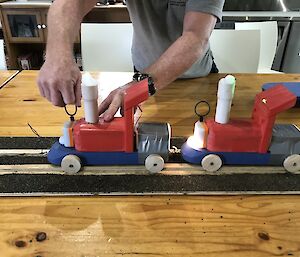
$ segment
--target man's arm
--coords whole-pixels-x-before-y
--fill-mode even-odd
[[[184,23],[183,34],[164,52],[156,62],[142,72],[150,74],[154,81],[155,86],[157,89],[161,89],[165,87],[180,76],[194,64],[205,52],[211,34],[217,19],[214,15],[198,12],[190,11],[185,14]],[[103,117],[105,121],[110,121],[121,105],[124,91],[131,84],[129,84],[112,92],[101,104],[99,107],[99,112],[100,114],[104,112]]]
[[[176,79],[192,66],[205,52],[209,39],[216,22],[216,18],[212,15],[204,13],[190,11],[186,13],[184,20],[183,35],[177,39],[162,55],[156,62],[142,72],[151,74],[152,78],[154,79],[154,83],[157,89],[163,88]]]
[[[80,89],[81,77],[80,71],[73,60],[73,44],[78,33],[82,19],[93,7],[97,1],[95,0],[56,0],[51,6],[48,13],[48,38],[46,52],[46,60],[40,71],[38,79],[38,83],[41,95],[45,97],[56,106],[63,106],[66,104],[75,104],[80,107],[81,93]]]
[[[47,57],[50,58],[60,54],[64,55],[69,54],[69,57],[73,57],[73,45],[75,38],[78,33],[81,22],[86,13],[90,11],[96,3],[98,1],[92,0],[75,0],[56,0],[52,5],[49,10],[48,15],[48,32],[47,53]]]

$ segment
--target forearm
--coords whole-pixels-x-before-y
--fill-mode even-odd
[[[73,44],[75,39],[78,34],[81,22],[86,13],[92,8],[97,1],[91,0],[84,0],[86,1],[78,0],[56,0],[52,5],[48,13],[48,36],[47,45],[46,58],[50,58],[57,57],[59,58],[64,56],[72,58],[73,52]]]
[[[156,88],[160,89],[165,87],[180,76],[186,71],[199,59],[205,54],[210,36],[216,22],[216,18],[209,14],[193,12],[188,12],[185,17],[183,33],[160,57],[157,61],[143,71],[152,75]]]
[[[151,74],[154,80],[155,85],[157,89],[161,89],[165,87],[180,76],[187,70],[203,55],[205,50],[207,46],[208,41],[206,38],[202,39],[198,37],[192,32],[187,32],[175,41],[160,58],[143,72]]]
[[[150,74],[154,82],[154,84],[157,89],[161,89],[165,87],[177,78],[187,70],[203,55],[207,48],[207,43],[216,21],[216,17],[208,14],[190,11],[186,13],[184,20],[184,24],[182,36],[177,39],[161,56],[156,62],[149,67],[141,71],[141,72]],[[121,106],[128,87],[130,87],[137,82],[133,81],[122,87],[120,87],[110,93],[110,95],[103,101],[99,107],[99,114],[103,114],[103,119],[107,122],[112,120],[119,107]]]

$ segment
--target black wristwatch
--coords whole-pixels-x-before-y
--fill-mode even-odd
[[[148,87],[149,95],[151,96],[155,94],[156,90],[153,79],[151,76],[151,75],[145,73],[135,72],[133,76],[133,80],[138,82],[143,80],[147,78],[148,80]]]

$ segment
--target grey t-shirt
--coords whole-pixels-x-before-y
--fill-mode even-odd
[[[133,62],[136,68],[141,71],[148,67],[157,60],[174,41],[182,35],[183,29],[183,22],[185,13],[189,11],[197,11],[211,14],[217,17],[219,22],[221,20],[222,10],[224,4],[224,0],[127,0],[127,6],[134,29],[132,45],[132,56]],[[212,64],[212,54],[208,45],[202,58],[195,62],[190,69],[181,76],[183,78],[188,78],[205,76],[210,72]]]

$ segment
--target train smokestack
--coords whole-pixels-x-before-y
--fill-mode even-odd
[[[96,80],[92,77],[90,73],[87,72],[83,74],[82,78],[82,82],[81,86],[83,102],[84,102],[85,121],[88,123],[98,123],[99,118],[98,111],[98,101],[97,103],[98,95],[98,85],[97,80]]]

